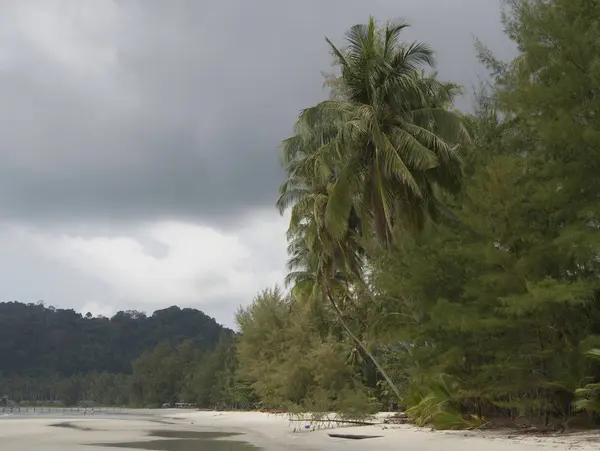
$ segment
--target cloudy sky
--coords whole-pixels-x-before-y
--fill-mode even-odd
[[[278,143],[288,135],[298,111],[324,98],[320,73],[331,68],[324,36],[339,42],[348,26],[367,20],[370,13],[380,20],[401,17],[413,24],[405,39],[426,41],[437,51],[440,75],[471,87],[486,73],[476,64],[472,37],[479,37],[501,56],[510,55],[513,47],[504,37],[499,19],[500,0],[115,0],[2,0],[0,8],[0,300],[43,301],[54,306],[107,315],[130,307],[150,312],[174,304],[199,308],[230,327],[236,306],[249,303],[258,290],[282,281],[285,269],[285,221],[273,208],[282,174],[277,157]]]

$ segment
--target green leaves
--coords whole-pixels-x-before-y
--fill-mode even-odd
[[[587,412],[600,414],[600,383],[588,383],[583,388],[579,388],[575,391],[576,399],[573,404],[573,405],[576,410],[582,410]],[[595,348],[585,352],[585,355],[590,358],[596,360],[600,360],[600,348]]]
[[[296,185],[316,188],[331,184],[326,215],[328,231],[334,240],[340,240],[347,229],[347,220],[352,207],[361,212],[363,237],[374,233],[382,243],[388,243],[394,223],[421,217],[429,211],[431,200],[423,198],[423,193],[433,194],[435,184],[446,190],[460,179],[460,160],[456,147],[468,136],[460,117],[446,109],[456,93],[454,85],[438,82],[434,77],[423,75],[422,68],[434,63],[430,47],[420,43],[404,44],[399,41],[400,33],[407,25],[403,23],[391,23],[379,28],[371,17],[369,24],[353,26],[347,33],[347,45],[342,51],[328,40],[341,71],[339,82],[345,87],[340,100],[328,100],[301,112],[295,127],[296,135],[283,143],[284,163],[288,172],[288,182],[284,185],[279,205],[284,209]],[[407,229],[418,229],[423,225],[420,218]],[[310,164],[312,171],[299,169]]]
[[[417,426],[431,426],[439,430],[466,429],[472,429],[481,426],[483,423],[482,419],[474,415],[469,415],[466,419],[460,411],[458,399],[459,384],[446,374],[441,374],[430,383],[425,392],[416,392],[412,401],[412,406],[406,410],[407,415],[414,421]]]
[[[584,354],[587,356],[591,358],[596,360],[600,360],[600,348],[596,348],[589,350]]]
[[[240,364],[240,373],[262,400],[262,408],[306,410],[319,405],[320,412],[335,409],[365,413],[366,405],[358,403],[368,397],[359,373],[360,369],[344,363],[351,348],[336,332],[335,325],[321,307],[308,305],[291,296],[285,296],[277,289],[265,291],[257,296],[252,304],[238,312],[237,319],[241,334],[237,347],[237,354]]]
[[[367,350],[379,361],[377,344],[388,346],[380,373],[403,382],[404,394],[419,386],[429,388],[417,398],[406,398],[418,423],[460,428],[482,423],[485,413],[504,415],[568,415],[579,385],[589,389],[576,405],[590,407],[597,397],[598,370],[581,353],[600,328],[599,283],[600,165],[600,101],[598,85],[600,78],[600,11],[596,3],[585,0],[521,0],[513,2],[504,23],[522,53],[510,64],[502,64],[480,47],[480,58],[490,67],[496,80],[490,94],[482,93],[477,111],[471,117],[454,111],[451,103],[461,88],[437,80],[431,48],[423,44],[400,42],[405,23],[376,24],[375,20],[348,29],[345,48],[328,41],[339,71],[326,82],[335,89],[335,98],[302,111],[291,138],[283,144],[284,165],[289,177],[281,191],[280,208],[291,208],[289,281],[296,284],[294,292],[310,306],[328,299],[343,325],[348,312],[364,301],[372,323]],[[435,376],[446,373],[452,382],[447,388]]]

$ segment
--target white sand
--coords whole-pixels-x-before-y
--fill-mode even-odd
[[[91,447],[85,445],[90,444],[152,440],[145,435],[147,431],[159,429],[178,430],[209,430],[239,432],[244,434],[227,440],[244,440],[268,450],[355,450],[375,449],[383,451],[518,451],[573,450],[588,451],[600,449],[600,434],[567,434],[541,437],[525,436],[516,437],[506,433],[480,432],[434,432],[409,426],[365,426],[311,431],[301,430],[296,432],[286,416],[265,414],[256,412],[217,412],[166,410],[156,410],[151,418],[106,418],[100,417],[20,418],[0,419],[0,451],[35,451],[114,450],[117,448]],[[362,440],[331,439],[327,434],[332,432],[383,436],[382,437]],[[60,422],[68,422],[82,429],[49,426]],[[175,424],[156,423],[162,419]]]
[[[512,435],[506,432],[499,433],[486,431],[472,432],[465,431],[437,432],[406,425],[389,425],[346,427],[334,429],[308,431],[302,430],[294,432],[294,427],[285,415],[276,415],[254,412],[202,412],[191,412],[173,413],[171,417],[185,419],[196,425],[208,426],[217,429],[247,431],[246,439],[253,443],[275,449],[302,449],[323,450],[344,449],[353,450],[376,449],[380,451],[394,450],[419,451],[526,451],[564,450],[598,451],[600,447],[600,433],[558,434],[550,436]],[[383,437],[360,440],[329,438],[328,433],[375,435]],[[377,418],[382,419],[387,415],[381,414]]]

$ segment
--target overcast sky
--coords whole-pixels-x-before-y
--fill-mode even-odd
[[[381,20],[402,17],[413,25],[405,37],[429,43],[437,51],[440,76],[464,84],[469,90],[485,72],[476,62],[472,39],[479,37],[502,57],[511,55],[513,47],[504,36],[499,19],[500,0],[95,0],[2,0],[0,8],[0,301],[45,302],[54,306],[107,315],[130,307],[148,312],[175,304],[199,308],[230,327],[238,304],[249,304],[257,291],[282,281],[285,271],[285,221],[273,207],[282,177],[276,147],[289,134],[298,111],[325,98],[320,72],[331,70],[325,35],[342,44],[343,32],[355,23],[365,22],[370,14]],[[468,98],[459,104],[467,109]]]

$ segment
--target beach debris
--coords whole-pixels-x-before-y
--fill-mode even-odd
[[[408,416],[404,413],[402,412],[398,412],[400,413],[395,413],[395,414],[384,419],[384,424],[405,424],[410,422],[410,420]]]

